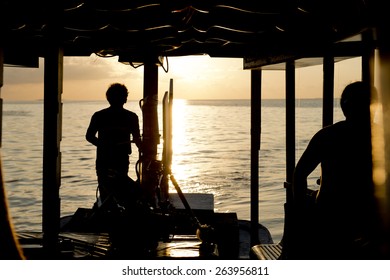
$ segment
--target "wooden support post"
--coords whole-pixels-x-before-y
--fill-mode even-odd
[[[151,204],[154,203],[155,190],[156,184],[155,172],[152,169],[156,166],[152,163],[157,159],[157,147],[160,140],[158,121],[158,112],[157,108],[158,104],[158,67],[156,63],[152,62],[147,62],[144,66],[144,95],[142,107],[143,119],[143,132],[142,151],[141,174],[141,179],[140,179],[142,187],[148,192]]]
[[[259,155],[260,147],[261,125],[261,88],[262,70],[251,70],[251,193],[251,245],[253,246],[259,244],[258,230],[259,216]]]
[[[373,84],[374,80],[375,72],[374,74],[375,64],[374,62],[375,58],[375,50],[374,43],[373,34],[372,30],[368,30],[362,33],[362,37],[364,44],[364,51],[362,57],[362,81],[363,81],[369,84]]]
[[[295,155],[295,61],[290,61],[286,63],[286,182],[292,183],[293,174],[295,167],[296,160]]]
[[[323,99],[322,126],[324,127],[333,124],[333,117],[334,115],[333,111],[334,103],[334,57],[331,55],[325,55],[323,59]]]
[[[44,124],[43,147],[43,207],[42,211],[43,245],[45,250],[48,255],[56,254],[58,250],[58,237],[60,221],[60,198],[59,194],[61,173],[61,157],[60,146],[62,126],[62,102],[61,102],[63,74],[63,52],[61,48],[53,46],[48,46],[44,63]]]
[[[292,214],[293,208],[292,201],[293,197],[292,186],[293,177],[295,166],[296,159],[295,158],[295,61],[287,61],[286,64],[286,134],[286,180],[285,184],[286,192],[285,214],[285,218],[283,240],[283,254],[288,256],[289,252],[289,247],[292,242],[291,237],[291,229],[294,225],[293,224],[293,218]]]
[[[154,63],[145,63],[144,68],[144,92],[143,101],[144,99],[143,108],[143,113],[145,117],[143,119],[143,154],[145,158],[152,159],[156,159],[157,151],[157,146],[159,143],[158,115],[157,113],[158,97],[158,66]]]

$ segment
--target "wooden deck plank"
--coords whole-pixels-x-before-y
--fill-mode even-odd
[[[108,254],[112,246],[107,233],[69,233],[59,233],[60,247],[60,253],[57,257],[58,259],[69,258],[73,259],[88,258],[105,258]],[[46,259],[42,244],[42,233],[38,232],[21,232],[17,234],[19,241],[27,259]]]
[[[128,256],[126,252],[122,255],[116,255],[115,251],[111,252],[111,243],[107,233],[87,233],[65,232],[60,234],[59,238],[64,241],[61,249],[62,253],[57,259],[114,259],[121,258]],[[140,258],[161,259],[208,259],[213,258],[214,254],[204,255],[200,249],[201,245],[201,241],[194,235],[176,235],[165,241],[159,241],[155,252],[147,256],[140,256]],[[23,232],[18,234],[19,239],[23,250],[26,254],[27,259],[46,259],[42,244],[42,233],[34,232]],[[129,257],[135,257],[130,254]]]
[[[261,244],[259,245],[253,246],[251,249],[251,254],[256,258],[262,260],[277,260],[281,256],[282,250],[282,245],[280,244]]]

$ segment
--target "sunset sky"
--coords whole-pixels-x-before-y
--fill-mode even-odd
[[[179,58],[168,58],[168,74],[159,66],[159,97],[161,97],[168,88],[170,79],[174,79],[174,96],[178,99],[250,99],[250,70],[243,70],[243,59],[211,58],[207,56],[191,56]],[[124,83],[130,91],[129,100],[140,100],[143,95],[143,67],[135,68],[119,63],[117,57],[109,58],[101,58],[94,55],[88,57],[64,57],[64,77],[63,100],[98,100],[105,99],[105,92],[109,84],[116,82]],[[40,68],[23,68],[5,67],[4,74],[4,85],[1,91],[1,97],[5,100],[35,100],[43,98],[43,59],[40,59]],[[298,98],[312,98],[321,97],[322,91],[322,66],[313,66],[296,70],[296,93]],[[360,79],[360,59],[356,58],[340,62],[335,64],[335,96],[338,98],[343,88],[349,83]],[[284,71],[263,71],[263,98],[284,98],[284,79],[285,75]]]

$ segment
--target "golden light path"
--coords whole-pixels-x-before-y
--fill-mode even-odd
[[[186,178],[188,175],[188,171],[184,164],[179,164],[179,162],[175,156],[178,156],[184,153],[188,148],[190,144],[187,140],[186,130],[187,128],[187,122],[186,113],[187,101],[183,99],[174,99],[173,101],[172,116],[173,114],[172,127],[172,150],[173,148],[172,171],[176,178]]]

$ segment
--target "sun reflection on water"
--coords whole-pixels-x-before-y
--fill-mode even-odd
[[[172,159],[172,172],[177,178],[182,179],[187,177],[189,171],[186,165],[181,162],[180,158],[186,151],[186,150],[190,144],[187,138],[187,134],[186,133],[188,124],[187,123],[186,106],[187,108],[187,100],[181,99],[173,99],[172,116],[172,148],[173,152]]]
[[[212,194],[216,197],[223,196],[223,184],[218,183],[215,179],[208,176],[213,173],[218,177],[219,169],[215,161],[210,161],[204,158],[213,154],[217,149],[211,151],[207,151],[211,143],[209,143],[210,139],[202,137],[201,131],[205,129],[203,122],[211,122],[210,117],[208,120],[201,117],[203,108],[201,106],[197,107],[191,106],[190,101],[182,99],[175,99],[173,102],[172,113],[173,117],[172,122],[172,147],[173,151],[172,160],[172,173],[177,180],[179,185],[183,192],[188,193],[205,193]],[[170,192],[176,192],[175,188],[171,185]],[[208,174],[204,174],[203,169],[209,170]],[[194,122],[197,124],[195,127]]]
[[[172,122],[173,129],[172,130],[173,153],[182,153],[185,149],[188,144],[187,142],[186,133],[187,123],[186,112],[187,100],[182,99],[178,99],[173,101],[172,114],[173,115]]]

